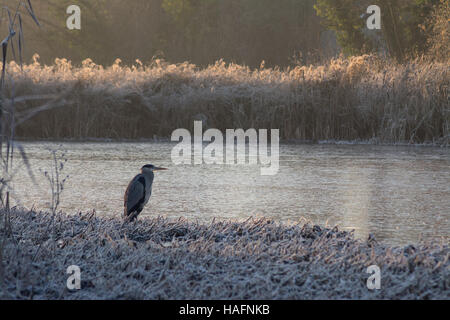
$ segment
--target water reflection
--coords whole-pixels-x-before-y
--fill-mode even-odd
[[[213,217],[228,219],[245,219],[251,216],[265,216],[286,222],[297,222],[303,218],[319,224],[338,225],[347,229],[355,229],[356,236],[365,237],[370,233],[386,243],[403,244],[407,242],[417,242],[421,234],[426,238],[443,238],[448,241],[450,234],[450,150],[443,148],[417,147],[397,147],[358,145],[280,145],[280,169],[278,175],[261,177],[259,165],[171,165],[170,155],[173,144],[163,143],[65,143],[68,160],[64,174],[70,174],[62,199],[61,209],[72,213],[94,209],[100,214],[111,215],[121,215],[124,191],[129,181],[145,163],[167,166],[170,170],[156,173],[152,198],[142,214],[176,217],[182,216],[202,222],[210,222]],[[25,172],[21,171],[15,181],[15,192],[23,205],[44,210],[51,195],[46,181],[39,175],[38,168],[50,168],[50,154],[45,148],[56,144],[48,143],[24,143],[36,175],[40,178],[37,187],[31,184]]]

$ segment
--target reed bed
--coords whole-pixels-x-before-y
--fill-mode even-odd
[[[189,63],[173,64],[157,59],[146,65],[137,60],[132,67],[122,66],[119,58],[113,66],[103,67],[88,59],[80,66],[74,66],[65,59],[57,59],[52,66],[41,65],[36,54],[33,63],[23,66],[23,71],[12,61],[7,69],[13,80],[18,121],[17,136],[23,138],[66,139],[110,138],[115,139],[151,139],[157,137],[169,137],[175,128],[193,129],[193,120],[202,120],[205,128],[217,128],[223,130],[227,128],[279,128],[282,140],[314,141],[327,140],[362,140],[377,143],[431,143],[448,146],[450,139],[449,76],[449,63],[414,61],[399,65],[368,55],[346,58],[337,58],[318,66],[300,66],[285,69],[261,67],[253,70],[248,67],[220,61],[203,69]],[[8,83],[7,92],[11,97],[12,85]]]
[[[241,222],[212,221],[209,225],[189,222],[183,219],[171,220],[159,217],[141,219],[135,223],[123,224],[120,218],[97,217],[94,212],[76,215],[55,214],[11,209],[11,232],[4,234],[9,228],[1,228],[1,235],[6,241],[1,249],[0,298],[5,299],[450,299],[450,252],[448,243],[425,243],[403,247],[386,247],[372,239],[365,241],[355,239],[352,233],[307,224],[285,225],[266,219],[251,219]],[[381,290],[369,290],[366,286],[367,277],[366,268],[374,263],[381,268]],[[81,289],[72,291],[66,288],[67,275],[66,270],[69,265],[78,265],[81,269]]]

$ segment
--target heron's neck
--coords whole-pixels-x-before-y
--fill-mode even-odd
[[[142,174],[148,178],[152,180],[153,180],[154,176],[154,175],[153,171],[143,171]]]

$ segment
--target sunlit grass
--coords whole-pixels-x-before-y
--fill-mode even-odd
[[[39,138],[111,138],[126,139],[168,137],[175,128],[192,128],[194,118],[206,119],[206,126],[222,129],[231,128],[280,128],[281,139],[310,140],[369,140],[388,143],[405,142],[417,143],[430,142],[443,145],[450,143],[450,112],[448,107],[449,87],[449,63],[413,61],[403,65],[394,64],[374,56],[365,55],[356,57],[334,59],[321,66],[301,66],[285,69],[263,67],[256,69],[221,61],[202,69],[188,63],[172,64],[156,59],[146,66],[139,61],[131,67],[121,65],[120,60],[108,67],[97,65],[88,58],[81,66],[73,66],[65,59],[57,59],[52,66],[41,65],[36,55],[34,62],[24,66],[23,71],[12,61],[8,68],[17,96],[56,94],[56,98],[17,100],[19,113],[25,119],[26,111],[50,101],[45,110],[35,114],[17,128],[17,134],[22,137]]]

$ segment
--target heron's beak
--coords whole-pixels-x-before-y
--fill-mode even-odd
[[[159,167],[154,167],[153,171],[168,170],[167,168]]]

